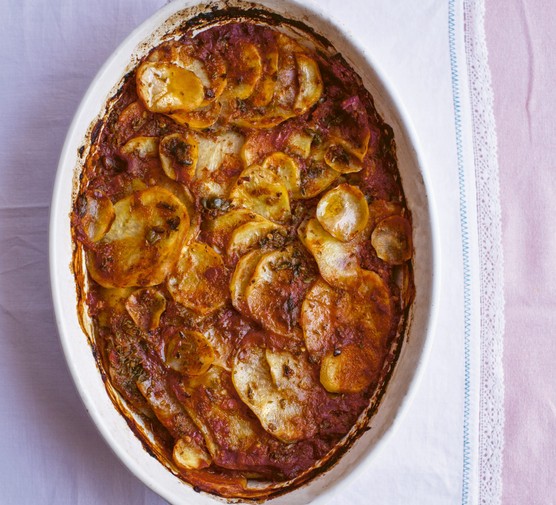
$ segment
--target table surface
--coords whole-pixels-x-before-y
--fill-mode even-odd
[[[506,330],[504,340],[505,402],[505,439],[502,504],[556,504],[556,366],[556,333],[553,329],[556,316],[556,285],[555,278],[556,228],[551,217],[556,214],[556,178],[550,176],[556,157],[556,141],[553,137],[556,112],[556,29],[556,3],[549,0],[485,0],[487,41],[492,76],[499,151],[503,241],[505,261]],[[20,54],[3,54],[13,62],[38,50],[43,56],[34,60],[42,62],[23,80],[0,73],[0,105],[12,111],[13,123],[0,125],[0,156],[4,182],[0,187],[0,230],[8,236],[17,236],[14,230],[23,225],[36,237],[32,245],[20,239],[5,241],[0,254],[0,271],[6,284],[0,284],[1,333],[3,345],[10,346],[11,355],[24,354],[30,368],[24,370],[0,355],[0,366],[11,373],[19,388],[0,383],[0,395],[7,403],[14,394],[27,394],[42,425],[40,430],[25,422],[25,432],[17,431],[0,414],[0,432],[15,435],[2,443],[14,448],[21,443],[46,444],[61,455],[66,467],[78,466],[79,489],[105,504],[110,496],[127,496],[127,503],[164,503],[145,487],[137,486],[135,478],[113,457],[83,409],[71,408],[78,403],[77,394],[68,373],[66,383],[51,380],[66,366],[59,348],[52,346],[52,340],[40,336],[56,334],[48,285],[48,208],[54,172],[39,168],[55,166],[72,114],[84,94],[86,82],[76,70],[62,67],[63,62],[84,59],[99,66],[115,48],[101,36],[95,36],[95,45],[75,47],[64,46],[64,35],[51,26],[56,17],[48,1],[0,1],[0,24],[30,19],[29,9],[40,9],[45,23],[35,39],[43,43],[37,47],[22,39]],[[31,461],[23,468],[43,471],[51,478],[63,481],[65,469],[51,468],[48,461]],[[47,95],[37,93],[32,81],[41,78],[47,91],[62,71],[68,76],[62,88]],[[27,132],[40,143],[27,145],[23,134],[17,141],[17,149],[2,145],[10,129]],[[142,21],[130,11],[126,24],[118,27],[120,40]],[[104,468],[95,467],[95,479],[86,479],[90,459],[110,462]],[[14,83],[21,83],[22,89],[36,91],[18,102]],[[37,503],[59,503],[55,493],[37,497]],[[0,475],[8,475],[10,462],[0,458]],[[70,0],[61,0],[64,9],[76,8]],[[92,27],[74,26],[86,36]],[[62,58],[52,53],[52,48],[67,52]],[[19,485],[33,481],[31,475],[21,478]],[[99,9],[97,2],[88,2],[90,10]],[[18,290],[5,291],[4,286],[19,286]],[[27,309],[31,304],[35,309],[31,314]],[[76,495],[74,503],[82,503]],[[0,496],[3,488],[0,476]]]

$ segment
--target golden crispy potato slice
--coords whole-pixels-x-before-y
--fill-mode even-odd
[[[313,198],[325,190],[340,177],[340,173],[334,170],[327,165],[324,160],[325,150],[325,146],[320,145],[318,146],[312,146],[310,150],[310,156],[307,161],[306,168],[301,174],[299,198],[306,199]]]
[[[303,366],[302,362],[286,351],[272,352],[257,346],[251,346],[242,349],[237,353],[233,363],[232,376],[233,384],[241,399],[253,412],[257,417],[266,431],[285,443],[290,443],[312,437],[316,432],[316,424],[306,402],[307,377],[312,376],[308,366]],[[271,368],[266,357],[270,357]],[[273,376],[277,378],[277,382],[273,381]]]
[[[326,150],[324,158],[326,164],[336,171],[342,174],[360,172],[364,166],[359,159],[348,151],[342,144],[331,144]]]
[[[265,240],[271,238],[274,233],[285,233],[284,227],[263,218],[261,218],[246,223],[235,229],[232,234],[227,247],[227,255],[230,257],[239,257],[245,254],[254,247],[260,247]]]
[[[167,115],[172,119],[179,124],[185,124],[194,129],[205,129],[210,127],[216,123],[219,119],[222,107],[221,103],[216,101],[211,103],[196,110],[190,111],[179,111]]]
[[[140,289],[133,292],[127,300],[125,305],[128,313],[137,326],[146,332],[153,331],[158,327],[162,313],[166,310],[166,300],[163,294],[155,288],[150,287]]]
[[[201,448],[196,444],[191,443],[191,438],[184,437],[177,440],[174,446],[172,454],[172,458],[175,464],[182,470],[190,470],[206,468],[211,465],[211,459],[207,452]]]
[[[295,116],[294,112],[280,107],[269,105],[264,113],[260,114],[256,113],[249,113],[233,119],[232,123],[239,127],[259,129],[270,129],[280,124],[290,118]]]
[[[167,285],[169,291],[175,301],[199,314],[204,315],[213,312],[223,306],[226,302],[228,294],[228,285],[226,271],[221,256],[208,245],[200,242],[194,242],[184,248],[175,269],[168,278]]]
[[[176,133],[163,137],[160,141],[159,150],[159,154],[163,170],[169,178],[183,183],[187,183],[191,181],[195,174],[198,157],[198,143],[195,137],[191,134]]]
[[[276,85],[273,101],[274,106],[285,111],[290,111],[295,116],[294,105],[298,95],[299,87],[296,54],[303,52],[303,48],[295,41],[290,37],[280,33],[277,38],[279,57]]]
[[[377,199],[372,201],[369,205],[369,224],[372,230],[381,220],[394,215],[399,215],[403,212],[403,208],[400,204],[396,202],[392,202],[384,200]]]
[[[297,116],[303,114],[318,102],[322,94],[323,88],[323,83],[317,62],[303,53],[295,53],[297,68],[297,74],[299,86],[299,90],[294,103],[294,110]]]
[[[285,185],[275,173],[268,169],[257,165],[253,165],[242,172],[232,188],[230,193],[233,203],[237,206],[249,209],[266,218],[278,222],[286,222],[291,216],[290,205],[288,191]]]
[[[179,331],[167,342],[165,353],[165,362],[168,367],[184,375],[191,376],[195,376],[200,375],[206,372],[215,360],[215,353],[213,347],[207,339],[202,333],[195,331]]]
[[[236,266],[230,282],[230,290],[232,305],[240,312],[246,315],[250,315],[246,297],[246,291],[252,279],[253,275],[261,257],[265,254],[265,250],[254,250],[241,257]]]
[[[274,152],[265,159],[262,165],[263,168],[269,170],[277,175],[285,186],[290,194],[298,194],[300,191],[300,172],[299,167],[296,161],[285,153],[279,152]]]
[[[333,286],[347,288],[353,285],[357,280],[360,269],[355,249],[353,244],[343,242],[335,238],[326,231],[321,225],[317,219],[313,218],[298,229],[298,234],[302,242],[312,254],[316,261],[321,275],[327,282]]]
[[[254,91],[249,100],[250,104],[256,107],[263,107],[269,104],[273,97],[277,78],[278,66],[278,61],[279,55],[277,49],[270,49],[265,52],[263,60],[263,74],[256,86]]]
[[[158,156],[158,147],[159,141],[158,137],[138,136],[140,137],[135,137],[129,140],[122,146],[121,151],[124,154],[134,156],[141,158],[150,158]]]
[[[382,364],[384,356],[376,352],[372,346],[361,346],[353,344],[348,344],[326,355],[322,360],[320,372],[320,381],[326,390],[332,393],[358,393],[363,391],[376,380]]]
[[[261,257],[246,288],[245,295],[250,314],[258,322],[267,330],[283,335],[292,335],[297,324],[296,302],[302,302],[293,298],[291,289],[296,277],[295,269],[300,266],[300,261],[291,246],[283,250],[268,252]]]
[[[368,225],[369,213],[368,205],[365,196],[358,187],[347,184],[340,184],[333,189],[327,192],[321,199],[318,204],[316,212],[316,217],[325,230],[329,232],[335,238],[344,242],[351,240]]]
[[[106,234],[110,228],[115,218],[115,209],[110,199],[103,193],[99,190],[89,190],[77,197],[76,204],[76,209],[79,220],[78,226],[90,241],[96,242],[102,239]]]
[[[157,186],[136,192],[114,204],[115,218],[109,231],[97,245],[95,249],[88,252],[87,259],[88,270],[94,280],[105,287],[151,286],[162,283],[177,261],[183,243],[189,227],[189,217],[185,207],[173,194]]]
[[[234,65],[229,65],[227,79],[227,86],[223,95],[225,98],[230,100],[235,98],[244,100],[250,97],[253,93],[262,75],[263,69],[261,54],[255,45],[251,43],[241,41],[236,49],[239,56],[240,56]]]
[[[141,64],[136,75],[138,95],[148,109],[153,112],[169,113],[181,110],[188,111],[199,108],[202,104],[204,97],[204,90],[201,80],[192,72],[176,65],[169,63],[148,61]]]
[[[409,222],[405,217],[393,215],[384,219],[377,224],[371,235],[371,243],[376,252],[378,257],[390,264],[397,265],[401,264],[410,259],[413,253],[412,236],[412,230]]]
[[[293,131],[287,138],[285,147],[287,152],[305,159],[309,157],[311,150],[311,145],[313,140],[313,136],[303,131]]]
[[[216,218],[206,222],[206,227],[205,232],[208,234],[211,245],[220,253],[225,252],[233,231],[240,226],[251,221],[265,222],[266,220],[252,211],[245,209],[234,209]]]

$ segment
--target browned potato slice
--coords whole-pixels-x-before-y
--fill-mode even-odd
[[[320,200],[316,211],[316,216],[323,228],[331,234],[335,238],[344,242],[348,241],[352,239],[367,226],[369,215],[368,205],[364,195],[358,187],[347,184],[340,184],[333,189],[327,192]]]
[[[215,358],[215,354],[211,345],[204,335],[196,331],[180,331],[173,336],[166,345],[165,358],[166,365],[172,369],[184,375],[191,376],[196,376],[205,373],[213,363]]]
[[[360,160],[352,154],[341,144],[332,144],[327,149],[324,158],[326,164],[336,171],[343,174],[358,172],[362,170],[363,166]]]
[[[234,209],[210,221],[207,221],[206,230],[210,238],[210,243],[217,251],[221,253],[225,251],[234,230],[240,226],[248,222],[253,221],[265,222],[264,218],[251,211],[244,209]]]
[[[84,193],[77,198],[76,205],[77,214],[79,218],[79,227],[90,241],[97,242],[103,238],[110,228],[115,218],[115,209],[110,199],[103,193],[99,190],[89,191]]]
[[[232,305],[243,314],[250,315],[246,297],[246,291],[261,257],[266,253],[262,250],[255,250],[241,257],[236,266],[230,282],[230,290]]]
[[[285,351],[279,352],[272,352],[257,346],[252,346],[240,350],[235,357],[232,372],[232,378],[235,388],[243,402],[250,408],[257,417],[266,431],[285,443],[289,443],[305,439],[314,435],[316,431],[316,427],[305,401],[306,378],[310,376],[310,371],[291,355]],[[278,378],[277,382],[273,381],[273,375]],[[270,357],[271,368],[266,357]],[[285,366],[289,372],[284,374]]]
[[[188,111],[199,108],[202,104],[204,97],[204,89],[201,81],[193,72],[169,63],[159,62],[143,62],[137,72],[137,93],[147,108],[152,112],[169,113],[181,110]]]
[[[158,327],[162,313],[166,310],[166,300],[163,294],[155,288],[143,288],[133,292],[127,300],[125,305],[128,313],[138,327],[147,332],[153,331]]]
[[[195,137],[191,134],[174,133],[166,136],[161,139],[159,147],[159,153],[162,167],[166,175],[171,179],[186,183],[190,181],[194,176],[198,158],[198,143]]]
[[[286,150],[290,153],[298,156],[302,158],[308,158],[310,154],[311,150],[311,146],[313,139],[312,135],[309,134],[302,131],[295,131],[291,133],[286,141]]]
[[[300,190],[300,173],[298,165],[296,161],[285,153],[280,152],[276,152],[269,155],[263,162],[262,167],[269,170],[277,175],[288,190],[290,194],[298,194]]]
[[[237,51],[240,57],[236,63],[228,68],[227,87],[224,93],[226,99],[239,99],[244,100],[250,97],[253,93],[262,75],[262,61],[260,52],[255,45],[247,42],[240,42]]]
[[[324,357],[321,364],[320,375],[320,381],[327,391],[334,393],[357,393],[366,389],[376,378],[383,360],[372,347],[363,347],[352,344],[347,344]]]
[[[230,195],[235,205],[249,209],[270,220],[280,222],[287,221],[291,216],[289,199],[287,189],[285,185],[275,173],[266,168],[254,165],[242,171],[230,193]]]
[[[388,217],[395,215],[401,215],[403,209],[399,203],[377,199],[372,201],[369,205],[369,223],[372,229],[382,220]]]
[[[267,252],[259,261],[253,273],[251,281],[247,286],[245,296],[251,315],[266,329],[282,335],[291,335],[297,323],[296,301],[292,295],[291,287],[295,280],[296,276],[294,272],[295,266],[300,264],[295,258],[293,248],[289,247],[284,250]]]
[[[270,105],[265,112],[261,114],[255,113],[246,114],[232,120],[232,122],[239,127],[261,129],[270,129],[280,124],[290,118],[295,116],[294,112],[280,107]]]
[[[203,315],[211,313],[223,306],[226,302],[228,289],[227,276],[221,256],[205,243],[193,242],[183,250],[176,267],[167,280],[168,289],[174,300],[197,313]]]
[[[227,255],[230,257],[241,256],[245,254],[254,247],[260,246],[262,241],[270,236],[274,233],[279,233],[283,232],[283,227],[263,218],[248,222],[236,228],[232,234],[227,247]]]
[[[408,220],[401,216],[391,216],[379,222],[372,233],[371,240],[372,245],[377,253],[377,256],[388,263],[395,265],[403,263],[411,258],[413,251],[411,226]]]
[[[145,190],[137,191],[114,204],[115,218],[109,231],[97,245],[96,249],[88,252],[87,260],[89,272],[94,280],[105,287],[151,286],[162,283],[177,261],[185,237],[189,228],[189,218],[185,206],[172,194],[166,190],[156,186]]]
[[[141,136],[130,139],[121,149],[123,154],[136,156],[140,158],[155,157],[158,155],[158,145],[159,141],[157,137],[152,137]]]
[[[313,218],[306,223],[306,225],[299,228],[298,233],[301,240],[314,257],[316,261],[321,275],[327,282],[333,286],[346,288],[352,286],[357,280],[360,268],[354,247],[352,244],[342,242],[338,240],[331,235],[322,227],[317,219]]]
[[[255,107],[263,107],[269,104],[273,97],[277,78],[278,66],[278,59],[279,55],[277,50],[268,50],[264,56],[264,71],[253,93],[250,97],[249,102]]]
[[[208,467],[211,463],[211,458],[205,451],[197,445],[192,443],[190,439],[184,437],[177,440],[174,446],[172,456],[174,462],[180,469],[187,470],[199,469]]]
[[[297,72],[299,87],[299,91],[295,100],[294,109],[297,116],[303,114],[308,110],[320,99],[323,89],[323,84],[318,65],[313,59],[302,53],[296,53],[295,55],[297,66]]]
[[[206,129],[213,125],[219,118],[222,107],[220,102],[213,102],[196,110],[187,112],[185,111],[179,111],[167,115],[179,124],[187,124],[190,128],[197,129]]]

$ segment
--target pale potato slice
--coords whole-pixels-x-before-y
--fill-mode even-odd
[[[333,286],[347,288],[353,285],[357,280],[360,268],[354,245],[337,240],[322,227],[317,219],[313,218],[304,225],[298,229],[298,234],[301,240],[314,257],[316,261],[321,275],[327,282]]]
[[[340,184],[333,189],[327,192],[321,199],[318,204],[316,212],[316,216],[323,228],[331,234],[335,238],[344,242],[351,240],[368,225],[369,213],[368,205],[365,196],[358,187],[347,184]]]
[[[135,137],[127,141],[121,149],[122,153],[127,155],[136,156],[140,158],[152,158],[158,156],[158,147],[159,141],[158,137],[154,137],[138,136],[140,137]]]
[[[127,300],[125,305],[128,313],[137,326],[146,332],[154,331],[159,326],[161,315],[166,309],[166,300],[164,296],[161,292],[154,288],[149,287],[140,289],[133,292]]]
[[[263,58],[264,68],[263,74],[258,83],[252,95],[250,96],[249,101],[254,107],[263,107],[269,104],[273,97],[276,84],[278,68],[278,61],[279,55],[277,50],[271,50],[266,51]]]
[[[79,196],[76,201],[76,209],[79,220],[78,226],[90,241],[96,242],[102,239],[106,234],[112,225],[115,218],[115,209],[110,199],[103,193],[99,190],[90,191],[89,190]]]
[[[115,218],[109,231],[97,245],[95,249],[88,252],[87,257],[88,270],[94,280],[105,287],[151,286],[162,283],[177,261],[183,243],[189,228],[189,218],[185,206],[171,193],[157,186],[136,192],[114,204]]]
[[[297,68],[297,74],[299,86],[299,90],[294,103],[294,110],[297,116],[303,114],[313,106],[321,97],[323,89],[323,83],[317,62],[303,53],[295,53]]]
[[[206,372],[215,360],[215,352],[210,343],[202,333],[195,331],[179,331],[167,342],[165,353],[165,362],[167,366],[179,373],[189,376],[195,376],[200,375]]]
[[[371,235],[371,243],[379,258],[393,265],[398,265],[403,263],[411,258],[413,253],[412,236],[412,231],[411,226],[408,220],[401,216],[394,215],[384,219],[377,224]]]
[[[233,362],[232,376],[233,384],[241,399],[253,412],[257,417],[266,431],[285,443],[290,443],[312,437],[316,432],[316,424],[305,400],[305,377],[310,377],[310,371],[303,368],[291,354],[285,351],[273,353],[258,346],[251,346],[240,350],[237,354]],[[279,379],[278,383],[274,382],[267,355],[273,365],[274,375]]]
[[[265,239],[271,238],[274,233],[285,233],[283,227],[265,219],[256,219],[258,220],[248,222],[235,229],[232,234],[226,250],[229,257],[239,257],[245,254],[252,249],[256,247],[260,247]]]
[[[227,86],[223,96],[230,100],[235,98],[244,100],[250,97],[253,93],[257,84],[261,78],[263,69],[261,54],[255,45],[251,43],[241,41],[236,49],[240,57],[234,66],[229,66],[227,80]]]
[[[265,250],[254,250],[241,257],[236,266],[230,282],[230,290],[232,305],[240,312],[246,315],[250,315],[248,304],[247,305],[246,291],[252,279],[253,275],[261,257],[265,254]]]
[[[371,346],[364,347],[353,344],[348,344],[328,354],[322,360],[320,372],[320,381],[326,390],[332,393],[358,393],[363,391],[373,383],[377,378],[383,359]]]
[[[235,205],[249,209],[266,218],[278,222],[286,222],[291,216],[290,205],[288,191],[285,185],[275,173],[268,169],[257,165],[253,165],[242,172],[235,183],[231,190],[230,195]]]
[[[211,313],[223,306],[226,302],[228,294],[228,285],[226,271],[221,256],[208,245],[200,242],[194,242],[184,248],[175,269],[168,278],[167,285],[169,291],[175,301],[199,314],[204,315]]]
[[[190,437],[184,437],[177,440],[174,446],[172,454],[172,458],[174,462],[180,469],[187,470],[201,469],[210,466],[211,462],[211,459],[208,453],[197,445],[192,443]]]
[[[299,167],[296,161],[285,153],[279,152],[274,152],[267,157],[263,162],[262,167],[269,170],[277,175],[285,186],[290,194],[298,194],[300,190],[300,172]]]
[[[258,322],[267,330],[283,335],[292,335],[297,324],[296,300],[292,296],[291,287],[296,278],[295,268],[300,265],[300,260],[296,258],[292,246],[282,250],[268,252],[261,257],[246,288],[245,295],[250,314]]]
[[[164,137],[160,141],[159,150],[159,154],[163,170],[170,179],[179,181],[185,183],[189,182],[194,177],[198,158],[198,142],[192,134],[175,133]]]
[[[172,119],[179,124],[185,124],[194,129],[205,129],[210,127],[218,121],[222,107],[220,102],[213,102],[196,110],[190,111],[179,111],[167,115]]]
[[[309,157],[311,150],[311,145],[313,140],[313,136],[305,132],[301,131],[293,131],[288,137],[286,141],[286,150],[290,153],[298,156],[305,159]]]
[[[364,166],[359,159],[348,151],[342,144],[331,144],[327,149],[324,158],[326,164],[336,171],[342,174],[360,172]]]
[[[266,222],[265,219],[253,212],[246,209],[234,209],[212,220],[206,222],[206,231],[210,238],[210,244],[220,253],[225,252],[233,231],[240,226],[251,221],[256,222]]]
[[[137,82],[137,93],[147,108],[152,112],[169,113],[181,110],[188,111],[199,108],[202,104],[204,97],[204,89],[201,81],[193,72],[169,63],[159,62],[144,62],[138,69],[136,78]]]

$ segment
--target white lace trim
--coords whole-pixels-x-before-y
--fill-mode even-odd
[[[465,42],[471,99],[473,131],[473,143],[476,180],[478,226],[481,276],[480,281],[481,303],[481,366],[480,389],[479,444],[479,504],[484,505],[497,505],[501,503],[504,432],[504,378],[502,358],[503,354],[504,310],[503,277],[503,258],[501,234],[501,216],[496,133],[493,109],[493,97],[484,26],[485,0],[464,0],[465,28]]]

